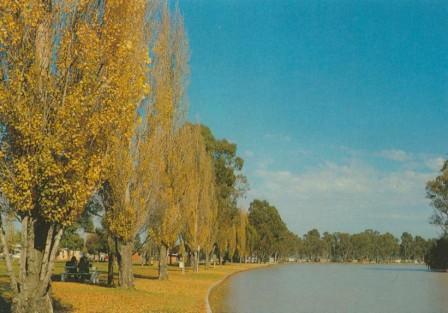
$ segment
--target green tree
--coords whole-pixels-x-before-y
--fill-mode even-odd
[[[103,229],[97,228],[94,233],[89,234],[89,236],[87,237],[85,245],[88,253],[91,254],[95,255],[99,255],[101,253],[105,253],[106,255],[109,251],[109,247],[108,243],[107,232]]]
[[[428,250],[430,246],[430,241],[426,240],[420,236],[416,235],[414,239],[413,245],[413,249],[415,260],[419,261],[417,262],[421,262],[424,260],[424,256],[426,255]]]
[[[414,246],[414,241],[413,236],[409,233],[407,232],[403,232],[401,236],[400,253],[401,258],[404,260],[410,260],[414,258],[413,248]]]
[[[377,261],[380,260],[384,262],[389,262],[394,258],[398,256],[400,249],[398,242],[398,239],[392,235],[393,234],[387,232],[387,233],[382,234],[377,237]]]
[[[223,255],[236,250],[236,241],[234,238],[234,231],[237,226],[239,217],[239,210],[237,206],[238,199],[243,195],[247,188],[247,178],[241,173],[244,162],[237,154],[237,145],[225,139],[219,139],[215,138],[210,129],[206,126],[202,125],[202,135],[205,141],[207,151],[212,157],[214,167],[217,205],[216,242],[217,251],[221,260]]]
[[[74,226],[67,227],[61,239],[60,246],[67,249],[75,251],[77,250],[81,250],[82,249],[84,245],[84,241],[83,239],[78,232],[78,228],[75,224]]]
[[[287,230],[279,244],[280,248],[279,249],[279,256],[283,258],[294,257],[299,257],[299,248],[301,240],[297,235],[292,232],[288,230]]]
[[[323,245],[323,254],[326,259],[333,259],[335,255],[336,242],[336,238],[335,234],[331,234],[327,232],[324,232],[322,237]]]
[[[433,242],[433,243],[428,250],[427,254],[425,256],[425,262],[431,269],[438,270],[443,270],[445,271],[448,267],[448,237],[442,236],[441,238]]]
[[[313,229],[309,231],[304,235],[304,244],[306,253],[309,259],[309,260],[316,261],[322,256],[324,249],[324,244],[321,240],[319,231],[317,229]]]
[[[351,235],[347,233],[335,233],[336,243],[336,247],[335,247],[337,259],[343,261],[348,261],[348,260],[353,258],[353,245]]]
[[[257,199],[250,203],[249,212],[249,223],[255,228],[258,238],[257,251],[257,255],[262,261],[266,261],[270,257],[278,258],[281,248],[280,244],[285,237],[288,231],[276,208],[264,200],[257,200]]]
[[[448,160],[444,162],[444,163],[440,171],[440,175],[433,179],[428,182],[426,188],[427,194],[427,198],[429,198],[434,209],[434,213],[431,219],[431,222],[436,225],[440,226],[443,232],[446,233],[448,232]]]

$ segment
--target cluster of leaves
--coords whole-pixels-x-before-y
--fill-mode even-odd
[[[31,215],[49,222],[67,226],[76,220],[101,180],[103,169],[107,168],[107,147],[117,139],[117,135],[128,136],[128,126],[144,89],[144,61],[147,57],[146,48],[132,27],[144,10],[144,1],[134,1],[132,5],[127,5],[122,1],[109,1],[101,15],[92,10],[90,1],[55,1],[3,1],[0,5],[0,53],[2,60],[1,74],[3,81],[0,85],[0,124],[4,125],[5,131],[1,144],[0,189],[10,206],[21,215]],[[131,17],[128,23],[122,23]]]

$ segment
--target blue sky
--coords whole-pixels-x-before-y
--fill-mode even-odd
[[[444,136],[447,132],[448,104],[448,2],[439,1],[366,1],[182,0],[180,4],[189,36],[191,49],[191,74],[189,94],[191,120],[209,125],[218,137],[225,137],[237,143],[241,155],[246,161],[245,173],[249,179],[251,188],[244,205],[255,197],[267,199],[276,205],[290,228],[300,234],[316,226],[321,230],[358,232],[368,227],[397,234],[407,231],[426,236],[436,236],[437,228],[427,223],[432,211],[425,197],[425,182],[436,174],[443,159],[447,157],[448,149]]]

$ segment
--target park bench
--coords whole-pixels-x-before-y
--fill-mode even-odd
[[[69,279],[73,279],[77,280],[82,281],[82,282],[87,281],[93,284],[98,284],[99,282],[99,273],[96,269],[95,267],[91,267],[89,271],[90,272],[77,272],[77,268],[74,266],[65,266],[64,271],[65,272],[61,274],[61,281],[66,281]]]
[[[69,279],[77,279],[78,272],[77,271],[77,267],[75,266],[67,266],[67,264],[64,268],[64,273],[61,274],[61,281],[65,281]]]

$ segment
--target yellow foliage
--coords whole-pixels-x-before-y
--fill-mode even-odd
[[[106,2],[103,21],[90,1],[66,1],[50,2],[34,0],[2,0],[0,4],[0,55],[6,65],[1,68],[0,95],[0,124],[5,125],[6,135],[0,148],[0,190],[14,209],[22,215],[31,214],[46,221],[67,225],[74,221],[84,209],[86,203],[98,186],[110,161],[108,153],[114,143],[129,140],[136,109],[147,88],[145,84],[147,49],[143,41],[143,28],[145,1],[129,1],[111,0]]]
[[[107,180],[111,188],[112,200],[106,216],[106,226],[113,235],[126,242],[133,240],[135,235],[145,226],[151,223],[158,240],[171,244],[177,239],[181,218],[179,201],[176,197],[177,187],[187,183],[178,181],[183,172],[181,164],[182,155],[175,137],[183,106],[184,80],[188,60],[186,56],[188,48],[179,12],[171,18],[167,3],[151,8],[160,13],[153,16],[154,20],[144,38],[156,38],[152,51],[154,62],[147,54],[144,61],[149,71],[145,81],[143,81],[143,90],[149,93],[140,108],[140,115],[134,118],[130,137],[126,137],[113,146]],[[126,49],[134,45],[127,43]]]
[[[240,210],[236,233],[237,240],[236,247],[238,249],[240,257],[241,256],[245,256],[247,252],[247,236],[246,232],[247,226],[249,223],[248,218],[248,214],[242,210]]]
[[[168,246],[174,245],[182,228],[182,203],[189,181],[188,172],[185,166],[185,160],[188,156],[185,152],[185,142],[182,141],[180,128],[186,109],[186,103],[184,98],[185,78],[188,73],[188,44],[184,30],[183,21],[178,10],[172,17],[166,2],[160,6],[160,17],[155,26],[157,33],[151,61],[151,69],[150,76],[154,84],[151,93],[154,102],[147,107],[146,124],[147,136],[142,145],[143,151],[150,157],[147,163],[147,170],[142,172],[147,178],[152,200],[150,204],[149,225],[157,241]]]
[[[216,208],[217,210],[214,182],[215,180],[212,160],[206,149],[205,143],[201,133],[201,129],[199,125],[186,124],[181,131],[181,139],[183,143],[179,143],[184,147],[184,163],[183,167],[186,172],[187,181],[184,182],[186,187],[185,196],[182,202],[182,211],[184,215],[185,229],[185,239],[191,248],[198,249],[202,247],[209,249],[213,243],[213,227],[216,217]]]

